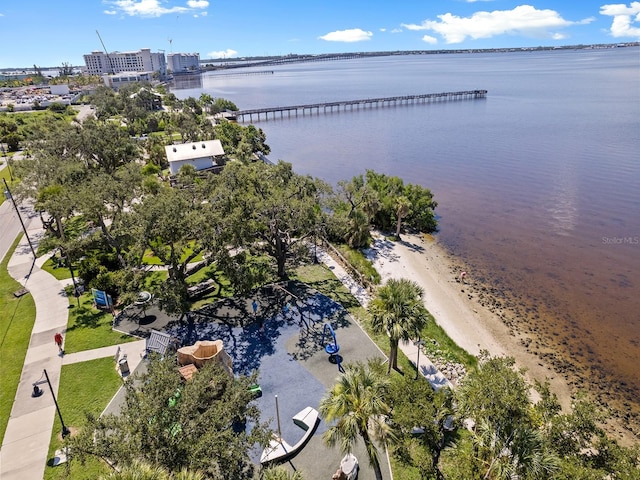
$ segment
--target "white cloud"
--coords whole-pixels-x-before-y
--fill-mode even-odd
[[[380,28],[379,31],[382,32],[386,32],[387,29],[385,28]]]
[[[166,7],[162,5],[168,3],[163,0],[103,0],[103,3],[114,6],[118,11],[130,16],[151,17],[157,17],[168,14],[185,13],[195,10],[204,9],[209,6],[209,2],[205,0],[188,0],[185,7],[176,5]],[[107,14],[115,14],[114,9],[103,12]]]
[[[117,13],[117,11],[113,10],[105,10],[102,12],[108,15],[116,15]]]
[[[365,31],[361,29],[346,29],[348,30],[337,31],[331,32],[317,38],[327,41],[344,42],[350,43],[369,40],[373,35],[373,33],[369,31]]]
[[[228,49],[224,51],[214,51],[210,52],[207,54],[207,58],[227,58],[234,57],[238,52],[234,50],[230,49]]]
[[[392,30],[391,29],[391,33],[402,33],[403,30],[400,28],[396,28]]]
[[[552,38],[562,34],[552,30],[567,27],[576,23],[590,23],[594,19],[586,19],[579,22],[574,22],[563,19],[556,11],[547,9],[539,10],[529,5],[520,5],[511,10],[479,11],[468,17],[461,17],[448,13],[438,16],[439,21],[426,20],[420,24],[402,24],[404,28],[415,31],[430,30],[441,35],[447,43],[462,43],[468,36],[474,39],[489,38],[497,35],[510,34],[518,34],[533,37]]]
[[[433,45],[437,44],[438,40],[434,37],[429,35],[424,35],[422,38],[422,40],[426,43]]]
[[[624,4],[617,4],[603,5],[600,10],[600,14],[613,17],[610,33],[614,37],[636,37],[640,38],[640,2],[631,2],[628,6]]]

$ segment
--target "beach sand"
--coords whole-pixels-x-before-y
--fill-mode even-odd
[[[379,235],[375,235],[375,241],[367,254],[382,277],[382,283],[391,278],[405,278],[414,281],[423,288],[425,305],[436,321],[457,344],[473,355],[478,355],[481,350],[488,350],[492,356],[510,356],[514,358],[518,367],[526,369],[526,375],[529,381],[536,379],[542,382],[548,379],[552,390],[558,397],[563,409],[569,409],[571,402],[571,390],[564,376],[559,375],[526,348],[527,338],[506,322],[501,306],[484,293],[488,287],[476,283],[472,272],[467,271],[463,282],[460,275],[464,268],[431,236],[403,234],[401,242],[392,242]],[[532,390],[532,400],[538,396]]]

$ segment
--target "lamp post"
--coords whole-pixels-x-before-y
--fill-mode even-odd
[[[71,433],[67,426],[65,424],[54,392],[49,378],[46,369],[43,370],[45,378],[50,390],[58,415],[62,426],[61,435],[63,439]],[[37,397],[41,396],[43,392],[37,385],[39,382],[34,383],[34,388],[32,396]]]
[[[5,187],[5,194],[6,198],[11,199],[13,205],[21,224],[23,230],[26,237],[35,260],[37,259],[36,253],[28,233],[17,205],[12,195],[8,185],[4,177],[3,180]]]
[[[416,380],[419,378],[420,370],[420,363],[419,365],[420,354],[421,348],[424,343],[424,341],[420,339],[414,342],[414,345],[417,346],[417,350],[416,369],[416,374],[414,379]]]

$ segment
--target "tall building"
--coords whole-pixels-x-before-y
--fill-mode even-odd
[[[200,58],[199,53],[172,53],[167,55],[167,68],[175,74],[177,73],[192,72],[198,72],[200,69]]]
[[[167,67],[164,53],[153,53],[148,49],[140,49],[142,50],[127,52],[114,52],[108,53],[100,51],[94,51],[90,54],[84,54],[86,68],[89,75],[103,75],[115,74],[125,72],[158,72],[161,78],[165,78],[167,71]]]

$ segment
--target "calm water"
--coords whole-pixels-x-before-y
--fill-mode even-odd
[[[273,75],[215,77],[213,73],[204,74],[193,87],[173,90],[180,99],[204,93],[233,100],[241,109],[318,102],[473,89],[488,89],[488,99],[379,108],[303,116],[256,122],[266,133],[272,160],[281,159],[291,162],[299,173],[310,174],[334,183],[372,169],[430,188],[439,202],[440,240],[471,267],[469,273],[496,286],[526,313],[528,324],[547,337],[549,347],[558,344],[573,360],[592,369],[593,379],[606,377],[631,396],[640,396],[640,91],[640,48],[621,48],[608,50],[402,56],[272,67]]]

